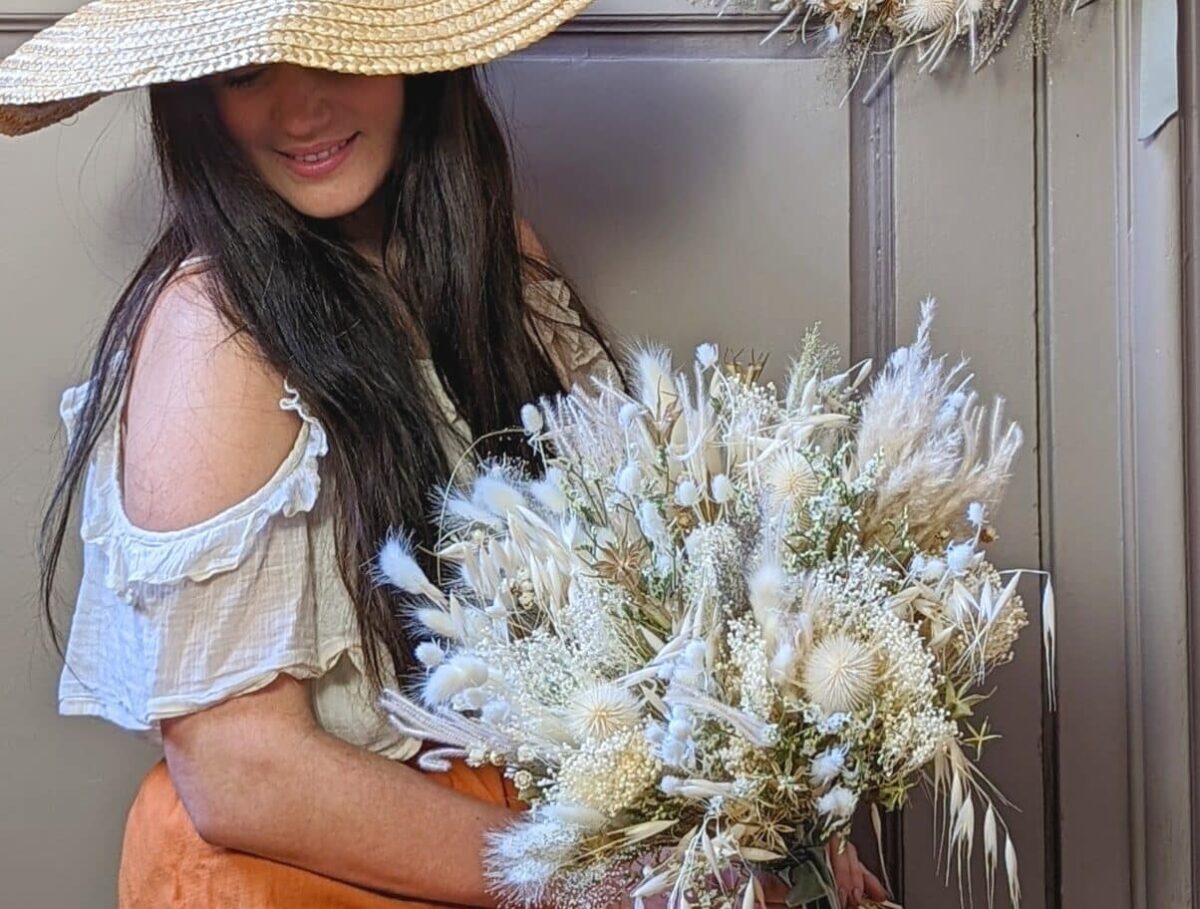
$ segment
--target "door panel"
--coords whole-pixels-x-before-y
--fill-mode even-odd
[[[806,324],[819,320],[831,338],[860,356],[885,354],[893,341],[910,339],[921,299],[932,294],[942,299],[935,340],[942,351],[971,353],[981,395],[1004,394],[1028,438],[997,526],[1001,538],[993,552],[1002,565],[1036,567],[1040,565],[1033,70],[1012,53],[970,80],[957,69],[934,81],[907,72],[869,106],[846,102],[829,66],[780,39],[761,47],[762,19],[752,33],[734,17],[700,21],[693,15],[663,13],[663,4],[627,1],[592,8],[609,15],[590,23],[583,18],[536,48],[498,67],[498,90],[511,109],[526,176],[527,211],[595,308],[623,335],[648,335],[671,343],[682,357],[701,339],[768,349],[778,370]],[[1014,663],[995,676],[1000,690],[986,711],[1005,738],[992,744],[982,768],[1022,810],[1006,812],[1019,846],[1026,907],[1044,906],[1042,692],[1037,584],[1023,589],[1032,616]],[[919,795],[903,823],[906,899],[911,906],[952,909],[959,897],[937,869],[930,805]]]
[[[831,340],[844,346],[849,338],[848,195],[849,168],[847,115],[821,91],[822,64],[811,60],[638,56],[638,36],[600,37],[588,49],[588,61],[566,65],[551,45],[503,66],[496,83],[517,135],[526,212],[600,313],[625,337],[647,336],[669,343],[685,359],[697,343],[711,339],[770,353],[773,372],[781,374],[807,322],[820,321]]]
[[[933,343],[952,357],[967,351],[982,399],[1004,395],[1008,416],[1021,424],[1026,437],[997,525],[1000,540],[990,549],[1000,567],[1040,567],[1035,229],[1033,71],[1018,54],[1006,54],[975,76],[954,65],[934,80],[907,69],[896,85],[896,211],[898,339],[912,337],[921,299],[931,294],[940,300]],[[998,693],[982,708],[1003,738],[988,744],[981,769],[1019,809],[1003,810],[1018,847],[1025,909],[1045,906],[1041,737],[1043,714],[1039,586],[1030,579],[1020,588],[1032,621],[1018,643],[1015,662],[997,671],[992,680]],[[931,811],[920,798],[906,814],[907,901],[911,906],[952,908],[959,901],[936,870]],[[982,902],[981,875],[976,876],[975,890]]]

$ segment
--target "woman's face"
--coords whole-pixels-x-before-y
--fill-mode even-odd
[[[359,210],[381,186],[395,158],[404,109],[404,77],[345,74],[287,64],[254,65],[211,77],[217,110],[233,140],[265,183],[302,214],[319,219],[342,218]]]

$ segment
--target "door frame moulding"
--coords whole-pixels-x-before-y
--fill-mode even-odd
[[[1200,15],[1191,1],[1178,4],[1179,21],[1178,42],[1179,89],[1181,274],[1182,316],[1184,331],[1184,420],[1187,517],[1187,587],[1189,692],[1188,739],[1192,744],[1190,758],[1190,808],[1192,905],[1200,908],[1200,850],[1194,847],[1200,843],[1200,682],[1200,181],[1200,59]]]
[[[21,34],[26,33],[32,34],[50,26],[54,24],[66,14],[22,13],[0,13],[0,34],[9,33]]]

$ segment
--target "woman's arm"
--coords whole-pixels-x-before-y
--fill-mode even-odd
[[[282,674],[267,688],[161,724],[170,775],[200,835],[210,842],[302,867],[354,883],[407,896],[475,906],[493,905],[485,891],[480,852],[486,830],[507,820],[508,810],[478,802],[441,786],[408,767],[358,749],[323,731],[314,718],[307,684]],[[135,349],[124,440],[123,501],[131,522],[144,528],[168,532],[196,524],[251,494],[272,476],[293,445],[301,424],[294,413],[279,408],[283,380],[223,324],[208,298],[201,274],[175,280],[158,298]]]
[[[495,906],[485,887],[482,860],[485,833],[513,818],[516,812],[476,800],[441,786],[411,768],[356,748],[321,730],[312,715],[307,684],[282,675],[265,689],[162,724],[170,775],[200,836],[211,843],[295,865],[359,885],[400,895],[470,906]]]

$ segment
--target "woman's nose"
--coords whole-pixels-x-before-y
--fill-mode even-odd
[[[274,103],[276,123],[286,134],[297,138],[317,138],[330,119],[331,105],[320,71],[290,64],[282,64],[278,75],[274,82],[275,94]]]

